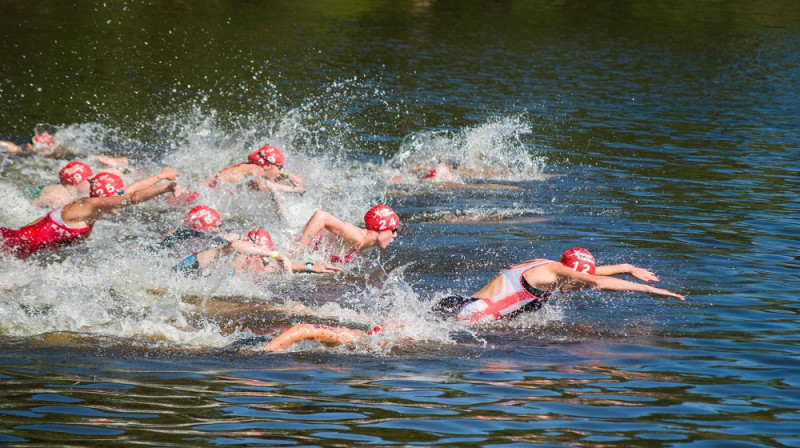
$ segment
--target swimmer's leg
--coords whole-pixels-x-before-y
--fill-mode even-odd
[[[477,299],[456,295],[450,296],[441,299],[440,301],[433,305],[432,310],[434,314],[440,318],[445,319],[455,317],[461,310],[464,306],[475,301]]]
[[[293,344],[302,340],[310,340],[330,346],[335,346],[345,344],[353,341],[363,336],[365,333],[344,327],[333,327],[325,325],[307,324],[297,324],[279,335],[269,343],[262,347],[261,350],[266,351],[280,351],[285,349]]]

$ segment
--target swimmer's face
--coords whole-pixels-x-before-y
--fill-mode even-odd
[[[393,242],[396,237],[397,233],[397,229],[389,231],[389,230],[378,232],[378,243],[381,250],[385,249]]]

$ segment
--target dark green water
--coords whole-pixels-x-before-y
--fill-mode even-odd
[[[167,164],[179,170],[184,186],[194,185],[268,141],[287,153],[287,168],[304,176],[309,193],[286,202],[284,219],[277,218],[260,197],[207,196],[235,229],[266,225],[278,242],[292,237],[313,211],[321,207],[357,224],[370,204],[383,200],[399,212],[403,225],[398,239],[379,259],[389,277],[376,279],[356,267],[334,278],[273,278],[254,283],[213,277],[192,282],[166,275],[175,260],[141,251],[186,211],[149,203],[102,223],[84,246],[27,262],[0,258],[0,444],[11,446],[363,446],[800,447],[798,217],[800,213],[800,3],[793,1],[294,1],[136,2],[0,2],[0,138],[20,143],[46,128],[83,158],[100,153],[126,155],[145,172]],[[434,327],[426,311],[429,300],[451,293],[471,294],[507,264],[535,257],[553,258],[574,245],[589,247],[602,263],[630,262],[658,272],[662,286],[688,296],[686,302],[591,292],[553,299],[539,313],[499,325]],[[329,350],[310,343],[283,354],[254,354],[249,349],[285,325],[309,319],[365,329],[399,315],[407,327],[377,340]],[[0,178],[0,226],[18,227],[43,214],[21,194],[25,187],[50,182],[65,161],[34,157],[5,159]],[[513,188],[452,189],[422,184],[386,185],[382,179],[438,159],[485,173],[470,183],[497,183]],[[308,304],[323,317],[276,313],[263,304]],[[236,308],[225,313],[195,299],[219,301]]]

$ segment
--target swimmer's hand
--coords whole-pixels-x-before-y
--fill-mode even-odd
[[[279,260],[280,263],[290,276],[294,274],[293,265],[293,264],[290,259],[284,257],[280,257]]]
[[[293,186],[297,187],[302,189],[303,187],[302,182],[303,184],[303,179],[299,176],[295,174],[291,173],[286,173],[285,176]]]
[[[685,297],[683,296],[664,289],[650,287],[647,292],[647,293],[653,297],[662,298],[673,298],[681,301],[685,301]]]
[[[655,282],[659,281],[659,277],[654,273],[652,271],[634,266],[631,266],[628,273],[638,279],[643,281],[650,282]]]
[[[175,182],[171,182],[168,191],[171,191],[173,196],[176,197],[182,196],[183,192],[180,186]]]
[[[165,167],[160,174],[163,180],[168,180],[172,181],[176,180],[179,175],[175,170],[170,167]]]
[[[315,273],[327,274],[331,274],[341,272],[341,268],[336,267],[328,265],[313,264],[310,270]]]

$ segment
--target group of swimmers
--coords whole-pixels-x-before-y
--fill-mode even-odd
[[[257,275],[280,272],[335,273],[342,269],[334,265],[346,263],[368,248],[386,249],[396,238],[401,219],[390,207],[380,204],[369,209],[365,215],[363,228],[342,220],[325,211],[317,210],[306,224],[294,246],[285,255],[276,251],[270,234],[265,229],[252,229],[243,237],[219,235],[218,229],[221,219],[217,211],[205,205],[195,205],[185,217],[183,226],[166,236],[160,247],[171,246],[196,236],[207,236],[208,247],[192,253],[175,266],[175,270],[188,275],[199,275],[220,259],[234,260],[235,271]],[[468,296],[449,296],[433,304],[432,313],[439,318],[463,321],[478,321],[509,318],[539,309],[556,291],[566,294],[586,288],[624,292],[641,292],[656,297],[684,300],[682,295],[646,284],[619,279],[613,275],[626,274],[648,283],[660,280],[653,272],[628,264],[597,266],[593,255],[584,248],[572,248],[563,253],[559,261],[537,258],[513,265],[503,270],[480,290]],[[179,173],[168,167],[154,175],[125,186],[119,174],[107,171],[95,175],[89,166],[82,162],[72,161],[61,170],[59,177],[67,193],[61,195],[63,202],[43,217],[19,229],[0,228],[0,254],[26,258],[39,251],[54,250],[88,239],[96,220],[120,209],[170,193],[178,205],[198,200],[197,192],[184,193],[176,182]],[[265,145],[250,153],[246,162],[226,167],[207,180],[208,187],[214,188],[223,183],[241,185],[247,188],[277,193],[305,193],[301,176],[284,172],[285,157],[275,146]],[[261,349],[268,351],[283,350],[300,340],[311,340],[331,346],[343,344],[378,332],[392,323],[382,324],[367,332],[350,328],[300,323],[283,332]],[[340,245],[341,253],[330,257],[330,264],[296,263],[290,259],[303,251],[316,249],[331,234]],[[33,142],[23,148],[16,147],[17,154],[35,150]]]
[[[24,259],[38,252],[55,250],[78,243],[89,237],[97,220],[122,208],[150,200],[172,192],[173,204],[183,204],[197,200],[200,193],[187,194],[177,185],[178,172],[168,167],[157,174],[126,185],[117,172],[105,171],[96,174],[86,162],[72,160],[59,171],[60,184],[42,188],[49,200],[33,201],[38,205],[55,207],[44,216],[18,229],[0,227],[0,253]],[[193,237],[204,240],[212,246],[193,253],[178,264],[176,270],[188,274],[198,274],[208,269],[216,260],[233,258],[236,271],[246,271],[255,275],[279,272],[335,273],[342,269],[331,265],[310,263],[298,264],[276,251],[270,234],[265,229],[252,229],[242,239],[235,235],[217,235],[221,218],[217,211],[207,205],[196,205],[185,217],[182,230],[168,233],[160,246],[174,245]],[[346,222],[326,212],[318,211],[311,217],[293,251],[297,254],[315,241],[318,247],[322,231],[337,237],[347,248],[347,254],[330,256],[333,263],[348,261],[358,252],[371,247],[386,248],[394,239],[399,223],[398,215],[386,205],[376,205],[365,214],[365,229]],[[276,193],[305,193],[301,177],[284,171],[285,156],[277,147],[265,145],[250,153],[246,161],[224,168],[205,182],[211,189],[223,184],[237,184],[249,189],[266,190]],[[8,153],[21,154],[32,152],[37,146],[31,143],[21,147],[14,145]],[[123,164],[109,162],[112,158],[103,158],[106,166],[118,167]],[[45,140],[54,146],[52,138],[37,136],[33,140]]]

